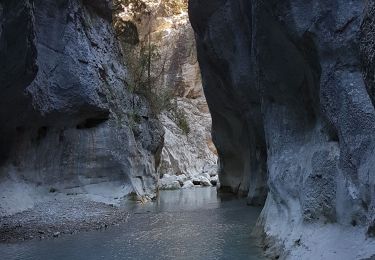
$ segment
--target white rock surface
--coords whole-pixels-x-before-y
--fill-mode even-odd
[[[189,180],[184,183],[182,188],[184,189],[188,188],[192,188],[195,187],[195,186],[191,180]]]
[[[201,185],[206,186],[212,186],[212,185],[209,179],[205,178],[207,177],[200,176],[200,179]]]
[[[218,174],[218,166],[215,164],[208,164],[203,167],[203,173],[208,173],[210,177],[217,176]]]
[[[178,180],[181,185],[183,185],[188,179],[188,177],[184,174],[176,176],[177,182]]]
[[[162,190],[173,190],[180,189],[181,187],[180,182],[171,177],[172,178],[164,178],[160,180],[159,184],[159,188]]]
[[[164,143],[159,170],[160,175],[166,173],[173,175],[184,174],[190,178],[195,175],[200,175],[204,173],[213,174],[212,171],[216,171],[217,156],[216,151],[211,138],[211,118],[203,92],[200,72],[195,49],[194,35],[188,19],[187,13],[184,11],[180,15],[168,18],[178,21],[178,26],[174,25],[164,26],[160,30],[168,31],[169,37],[165,39],[164,43],[167,48],[166,54],[172,48],[170,67],[164,81],[175,89],[177,109],[180,109],[185,116],[190,130],[188,134],[184,133],[176,123],[172,113],[164,112],[160,118],[165,130]],[[204,175],[209,180],[210,176]]]
[[[207,173],[204,172],[200,175],[202,176],[209,180],[210,180],[211,176]]]
[[[268,199],[259,222],[259,226],[265,225],[264,233],[269,238],[265,240],[266,247],[271,246],[269,251],[270,253],[269,258],[275,257],[274,252],[283,252],[283,254],[279,255],[279,259],[297,260],[304,259],[322,259],[333,260],[338,259],[342,260],[363,259],[369,259],[374,254],[375,244],[375,240],[366,237],[366,230],[362,227],[358,228],[351,225],[345,226],[335,223],[325,223],[321,222],[313,223],[304,223],[301,219],[295,222],[289,222],[285,215],[281,216],[277,209],[278,205],[273,199]],[[283,241],[282,250],[277,247],[279,241]],[[275,242],[274,234],[280,234]],[[263,232],[263,227],[260,226],[261,232]],[[297,211],[291,214],[296,215]]]
[[[190,178],[195,175],[204,174],[209,180],[210,174],[202,172],[206,164],[215,165],[218,156],[210,149],[209,145],[211,141],[210,130],[211,120],[209,114],[201,113],[193,103],[198,101],[196,100],[179,99],[179,106],[183,108],[186,113],[186,117],[190,128],[190,133],[186,136],[182,131],[170,117],[167,113],[163,114],[161,119],[165,132],[165,136],[164,147],[162,151],[161,163],[159,169],[159,173],[172,175],[179,174],[184,174]]]

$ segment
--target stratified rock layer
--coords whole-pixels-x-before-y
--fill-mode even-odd
[[[123,196],[133,191],[140,195],[155,196],[157,182],[155,157],[160,154],[163,140],[163,130],[157,121],[150,116],[147,103],[143,99],[128,93],[125,81],[127,74],[111,24],[111,2],[105,0],[89,1],[33,1],[23,0],[21,1],[2,1],[0,7],[1,26],[0,37],[0,88],[3,94],[3,100],[0,104],[0,137],[1,177],[4,183],[6,179],[38,186],[51,187],[58,190],[73,189],[75,193],[88,193],[101,196],[108,183],[115,183]],[[136,110],[140,119],[136,124],[130,122],[128,115],[133,115]],[[1,199],[2,204],[7,204],[7,199]]]
[[[362,235],[357,240],[364,241],[366,231],[371,237],[374,224],[375,185],[375,110],[372,102],[374,85],[374,35],[374,4],[371,0],[365,8],[365,1],[257,1],[191,0],[189,8],[190,19],[196,34],[198,57],[202,73],[204,89],[213,120],[213,138],[220,157],[220,180],[222,187],[237,192],[248,193],[250,204],[264,202],[268,191],[267,201],[261,219],[265,233],[286,251],[295,250],[300,245],[317,238],[316,234],[304,235],[301,226],[316,223],[338,223],[343,226],[356,226]],[[356,244],[355,250],[348,250],[343,246],[343,251],[356,258],[365,257],[375,253],[374,247],[366,247],[370,242]],[[323,258],[329,255],[328,245],[321,254]],[[339,245],[348,245],[351,238]],[[320,237],[315,244],[324,243]]]

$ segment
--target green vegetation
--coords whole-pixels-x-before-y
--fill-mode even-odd
[[[119,8],[131,6],[131,11],[134,15],[134,21],[122,21],[119,17],[115,17],[115,28],[121,43],[124,56],[124,61],[128,70],[127,87],[132,93],[142,96],[148,101],[151,111],[155,116],[159,116],[163,111],[169,112],[175,122],[178,126],[186,135],[191,131],[184,111],[178,107],[175,92],[175,86],[171,86],[165,83],[167,74],[166,70],[166,66],[169,56],[164,49],[163,53],[158,45],[151,40],[152,25],[151,21],[148,29],[149,33],[140,41],[136,24],[136,18],[143,14],[146,19],[152,17],[152,14],[147,12],[147,5],[144,1],[130,0],[117,0],[115,8],[117,14],[122,13]],[[174,1],[172,0],[163,2],[162,10],[173,10],[177,11],[186,8],[187,1]],[[131,116],[132,123],[139,123],[137,119],[137,113],[133,112]]]
[[[129,74],[127,83],[128,87],[131,92],[144,97],[149,101],[150,107],[154,115],[158,115],[163,111],[170,109],[170,105],[174,95],[173,88],[169,87],[163,86],[165,71],[166,58],[161,55],[156,45],[149,42],[145,44],[140,43],[135,46],[127,43],[123,43],[123,47],[125,55],[125,62],[127,66]]]
[[[176,124],[182,131],[185,135],[188,135],[190,132],[190,127],[185,114],[184,110],[178,107],[176,103],[174,107],[173,105],[173,109],[170,110],[171,113],[174,121]]]

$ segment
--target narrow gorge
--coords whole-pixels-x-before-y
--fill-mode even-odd
[[[10,259],[324,259],[375,259],[375,0],[324,1],[224,0],[0,0],[0,85],[3,95],[0,105],[0,256]]]

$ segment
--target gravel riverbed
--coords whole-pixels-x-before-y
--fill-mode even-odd
[[[127,222],[130,215],[126,209],[111,204],[107,204],[99,202],[95,202],[84,198],[72,196],[67,196],[65,199],[60,197],[37,203],[33,208],[13,215],[0,217],[0,243],[11,243],[25,240],[54,238],[68,234],[73,234],[82,231],[86,231],[104,229],[112,225],[118,225]]]

